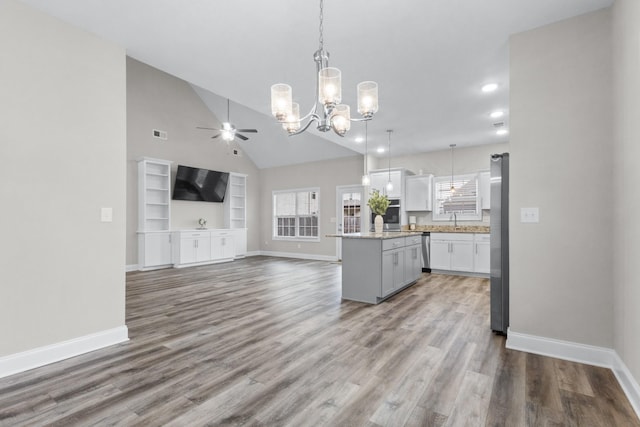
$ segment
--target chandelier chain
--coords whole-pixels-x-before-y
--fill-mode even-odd
[[[319,25],[319,50],[322,51],[323,49],[324,44],[323,35],[323,8],[324,0],[320,0],[320,4]]]

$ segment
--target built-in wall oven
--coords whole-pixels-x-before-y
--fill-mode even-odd
[[[389,199],[390,203],[385,215],[383,215],[384,227],[384,231],[397,231],[401,230],[401,218],[400,199]],[[374,221],[376,215],[372,213],[371,216],[371,231],[375,230],[374,229]]]

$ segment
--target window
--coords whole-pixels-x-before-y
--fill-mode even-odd
[[[435,204],[433,212],[433,221],[453,221],[454,213],[458,220],[482,220],[482,212],[480,206],[478,174],[472,174],[468,175],[460,175],[450,176],[434,177],[434,200]],[[451,190],[452,183],[455,190],[453,193]]]
[[[302,189],[298,190],[273,191],[273,237],[277,239],[302,239],[319,240],[319,189]]]

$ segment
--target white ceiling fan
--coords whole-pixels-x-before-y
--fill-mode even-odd
[[[197,127],[197,129],[214,130],[220,132],[212,137],[212,139],[222,136],[222,139],[228,142],[233,141],[237,137],[244,141],[250,139],[241,133],[258,133],[257,129],[237,129],[234,125],[230,123],[229,115],[230,107],[230,102],[227,98],[227,121],[221,123],[221,128]]]

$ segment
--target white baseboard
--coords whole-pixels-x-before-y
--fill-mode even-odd
[[[627,367],[615,350],[607,348],[588,345],[572,342],[514,332],[509,329],[507,335],[506,347],[510,349],[586,364],[608,368],[612,370],[638,417],[640,418],[640,386]]]
[[[310,260],[323,261],[334,262],[338,260],[337,257],[333,256],[320,255],[300,253],[279,252],[273,251],[260,251],[260,255],[266,256],[279,257],[301,259]]]
[[[15,374],[69,358],[99,349],[123,342],[128,341],[128,328],[124,325],[119,327],[61,342],[2,357],[0,357],[0,378]]]
[[[248,251],[245,256],[248,257],[256,256],[260,256],[261,254],[261,252],[259,251]]]
[[[137,264],[133,264],[131,265],[126,265],[125,268],[125,272],[128,272],[135,271],[139,270],[139,265]]]

